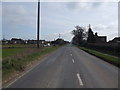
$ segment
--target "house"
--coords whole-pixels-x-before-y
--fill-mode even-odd
[[[12,44],[25,44],[25,41],[21,39],[13,38],[12,38],[10,42]]]
[[[107,36],[98,36],[97,32],[96,34],[95,32],[95,36],[91,28],[91,25],[89,23],[88,35],[87,42],[90,43],[106,43],[107,41]]]
[[[26,44],[37,44],[37,40],[26,40]],[[39,44],[45,44],[47,42],[44,40],[39,40]]]
[[[53,45],[60,45],[65,44],[70,42],[65,41],[62,39],[59,38],[51,42]]]
[[[114,39],[109,41],[109,43],[120,43],[120,37],[115,37]]]
[[[37,44],[37,40],[27,40],[26,43],[29,44]]]
[[[2,45],[8,44],[9,42],[9,40],[3,39],[2,41]]]
[[[107,41],[107,36],[98,36],[97,32],[96,34],[95,32],[95,43],[106,43]]]

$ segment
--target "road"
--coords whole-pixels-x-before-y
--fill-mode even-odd
[[[10,85],[9,86],[8,88],[117,88],[118,86],[118,68],[100,59],[85,52],[71,45],[67,45],[67,46],[62,47],[53,53],[44,60],[41,62],[35,67],[27,73]]]

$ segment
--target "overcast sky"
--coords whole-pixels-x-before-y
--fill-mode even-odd
[[[61,38],[71,41],[72,37],[71,32],[74,28],[75,25],[79,25],[81,26],[88,27],[89,24],[91,24],[93,31],[94,32],[98,32],[98,35],[104,35],[108,37],[108,40],[113,39],[113,38],[118,36],[118,3],[116,2],[42,2],[41,5],[41,20],[40,29],[41,27],[40,38],[42,39],[49,40],[53,40],[57,38],[58,38],[59,33],[61,34]],[[15,38],[32,39],[36,39],[36,21],[37,7],[37,3],[35,2],[5,2],[3,3],[2,4],[2,15],[3,13],[2,19],[2,23],[3,37],[7,39]]]

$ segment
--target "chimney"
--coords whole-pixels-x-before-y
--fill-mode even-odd
[[[98,36],[97,32],[96,31],[95,36]]]

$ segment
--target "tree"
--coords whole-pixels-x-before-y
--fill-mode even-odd
[[[85,30],[84,28],[77,25],[76,27],[75,25],[75,28],[72,32],[72,33],[74,36],[72,40],[73,43],[79,45],[81,45],[83,43],[85,35],[86,35]]]

